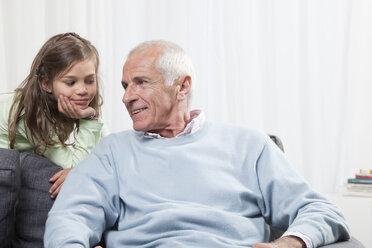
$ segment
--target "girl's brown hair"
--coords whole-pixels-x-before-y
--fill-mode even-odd
[[[97,49],[87,40],[74,33],[63,33],[51,37],[41,48],[35,58],[31,66],[29,75],[26,78],[15,91],[15,96],[9,113],[8,128],[8,132],[10,143],[10,148],[14,150],[17,130],[20,120],[24,119],[25,130],[27,138],[34,148],[35,153],[42,155],[48,147],[61,143],[63,146],[70,145],[66,143],[71,131],[78,132],[79,128],[79,120],[74,120],[68,118],[58,111],[57,99],[53,95],[46,92],[42,86],[43,82],[50,85],[59,75],[73,67],[77,63],[92,58],[96,65],[96,76],[98,71],[99,61],[99,57]],[[89,105],[96,110],[96,114],[100,116],[100,108],[102,104],[102,98],[99,92],[98,78],[96,78],[97,82],[97,91],[95,96]]]

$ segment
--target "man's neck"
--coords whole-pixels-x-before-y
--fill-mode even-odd
[[[152,133],[156,133],[165,138],[173,138],[177,136],[179,134],[183,132],[187,125],[192,120],[190,116],[190,112],[189,111],[185,111],[183,114],[177,117],[178,120],[172,121],[173,125],[160,130],[149,130],[148,132]]]

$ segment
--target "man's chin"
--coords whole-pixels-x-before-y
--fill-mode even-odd
[[[135,131],[139,131],[146,132],[147,130],[141,128],[135,127],[133,125],[133,128]]]
[[[134,123],[133,125],[133,129],[136,131],[148,132],[146,131],[150,130],[145,126]]]

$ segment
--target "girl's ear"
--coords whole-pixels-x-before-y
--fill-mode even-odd
[[[178,100],[182,100],[187,99],[188,94],[190,93],[191,87],[191,77],[187,75],[188,76],[183,77],[182,80],[177,87],[177,98]]]
[[[44,90],[48,93],[52,93],[52,90],[50,86],[46,81],[47,80],[42,80],[41,85]]]

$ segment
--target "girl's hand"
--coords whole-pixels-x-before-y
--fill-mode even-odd
[[[53,175],[52,178],[49,179],[49,182],[54,183],[50,189],[49,192],[51,194],[51,198],[53,199],[56,197],[60,190],[69,172],[70,172],[71,168],[69,168],[60,171]]]
[[[67,98],[62,95],[59,95],[58,100],[58,108],[59,112],[60,112],[66,116],[73,119],[79,119],[86,118],[92,116],[96,114],[95,110],[92,107],[88,106],[87,108],[83,109]]]

